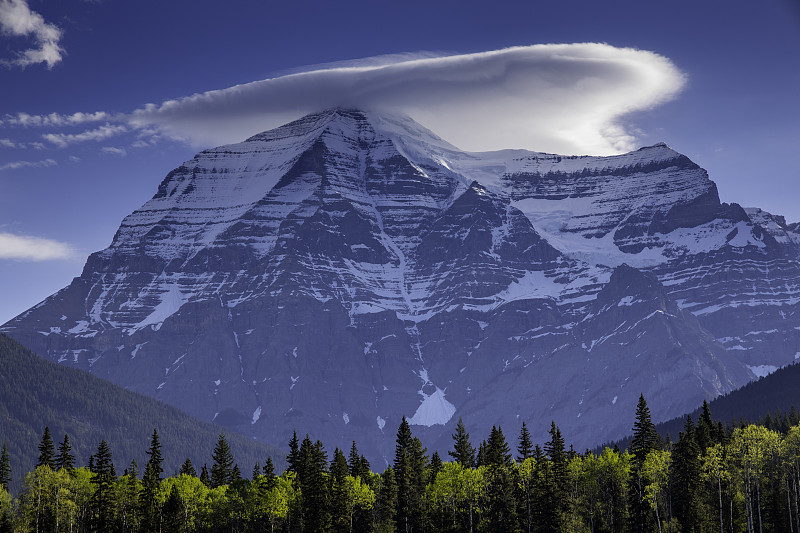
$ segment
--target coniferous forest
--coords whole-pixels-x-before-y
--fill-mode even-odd
[[[460,419],[447,458],[429,453],[404,419],[397,430],[394,463],[377,474],[353,442],[351,450],[326,450],[323,442],[294,436],[288,444],[287,469],[279,474],[270,458],[243,473],[224,434],[219,436],[209,464],[195,465],[187,458],[176,475],[164,476],[162,443],[157,430],[153,431],[144,466],[132,461],[123,472],[115,472],[112,448],[102,439],[85,467],[76,464],[68,434],[58,443],[46,427],[38,447],[38,465],[23,478],[21,491],[14,499],[8,491],[12,469],[5,444],[0,459],[0,531],[31,532],[391,532],[800,532],[800,424],[777,431],[755,423],[732,428],[713,421],[707,403],[695,422],[688,416],[676,442],[658,438],[644,397],[639,398],[631,443],[627,450],[607,448],[600,452],[577,453],[569,446],[554,422],[548,430],[549,439],[542,447],[535,445],[524,422],[511,444],[500,427],[492,427],[488,438],[475,446]]]

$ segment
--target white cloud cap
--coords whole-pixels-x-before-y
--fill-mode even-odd
[[[0,259],[8,259],[34,261],[56,260],[71,259],[75,257],[75,251],[68,244],[49,239],[39,237],[19,235],[4,232],[0,232]]]
[[[26,0],[0,0],[0,33],[17,37],[32,36],[35,40],[38,47],[20,52],[14,60],[0,60],[0,64],[4,64],[8,66],[19,66],[23,68],[33,64],[46,63],[48,68],[52,68],[56,63],[61,62],[64,51],[59,42],[61,38],[61,31],[57,26],[47,23],[40,14],[30,10]]]
[[[217,90],[143,107],[128,118],[136,127],[156,127],[172,137],[186,140],[199,147],[242,141],[246,137],[277,126],[309,112],[337,106],[385,109],[404,112],[460,148],[474,151],[507,148],[525,148],[556,153],[605,155],[635,149],[636,137],[619,123],[620,118],[632,112],[649,109],[675,97],[685,85],[685,75],[668,59],[652,52],[595,43],[544,44],[471,54],[434,57],[389,56],[349,62]]]

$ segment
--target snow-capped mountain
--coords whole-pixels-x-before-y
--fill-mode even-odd
[[[630,429],[638,395],[644,393],[657,420],[675,416],[800,357],[800,228],[764,211],[720,203],[716,188],[704,170],[663,143],[614,157],[568,157],[517,150],[483,153],[463,153],[407,117],[337,108],[312,115],[239,143],[204,151],[168,174],[151,200],[124,219],[109,248],[91,255],[80,278],[0,329],[46,358],[75,366],[279,446],[288,441],[294,428],[345,450],[354,439],[373,461],[390,456],[399,419],[405,414],[429,447],[445,451],[459,416],[478,439],[495,423],[513,436],[524,419],[542,441],[552,419],[579,449],[621,436]]]

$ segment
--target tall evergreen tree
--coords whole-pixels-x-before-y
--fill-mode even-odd
[[[651,418],[649,409],[642,393],[637,405],[633,432],[633,436],[629,450],[634,457],[631,474],[629,480],[629,510],[630,524],[632,533],[643,533],[652,530],[654,520],[650,511],[649,505],[645,500],[645,491],[646,481],[643,477],[641,470],[645,459],[650,452],[658,448],[658,436]]]
[[[302,511],[303,529],[309,531],[327,531],[330,525],[329,489],[327,479],[327,455],[320,440],[313,444],[307,434],[299,448],[297,471],[302,497]]]
[[[347,477],[349,474],[349,467],[346,459],[342,451],[336,448],[334,452],[334,456],[330,466],[330,497],[331,519],[334,532],[343,533],[349,531],[350,523],[350,515],[348,511],[348,498]]]
[[[100,441],[96,454],[92,457],[94,469],[91,483],[96,486],[92,496],[91,505],[92,514],[90,522],[93,531],[98,532],[111,531],[113,527],[115,502],[114,497],[114,487],[115,475],[111,451],[104,439]]]
[[[485,465],[501,465],[507,467],[511,466],[512,460],[511,451],[500,427],[492,426],[489,438],[486,445],[485,460]]]
[[[71,452],[72,450],[67,433],[66,435],[65,433],[63,442],[59,445],[58,450],[59,454],[55,457],[54,465],[56,470],[63,468],[71,471],[74,467],[74,457]]]
[[[650,411],[642,393],[637,405],[634,425],[633,428],[633,436],[630,446],[630,451],[634,456],[639,465],[641,465],[649,452],[658,448],[659,438],[654,425],[651,419]]]
[[[544,472],[544,488],[541,531],[555,533],[563,530],[565,522],[565,516],[567,509],[567,501],[569,477],[568,468],[568,460],[564,440],[559,429],[553,421],[549,430],[550,440],[544,445],[544,451],[548,458]]]
[[[161,446],[157,431],[154,427],[150,446],[147,452],[149,458],[145,468],[142,480],[142,488],[139,498],[139,504],[143,527],[147,531],[159,531],[162,519],[162,507],[159,500],[159,493],[161,480],[163,458],[161,452]]]
[[[429,482],[435,482],[436,477],[441,470],[443,466],[442,460],[438,453],[438,451],[434,451],[431,457],[429,468],[430,468]]]
[[[9,490],[9,485],[11,481],[11,473],[10,458],[7,445],[4,441],[2,452],[0,455],[0,486],[7,491]]]
[[[689,532],[700,531],[702,514],[701,509],[700,486],[702,470],[700,456],[701,450],[696,439],[696,432],[691,417],[687,416],[683,432],[679,432],[679,438],[672,455],[672,473],[674,488],[672,501],[675,515],[682,527],[680,531]]]
[[[362,477],[365,473],[362,467],[363,467],[360,455],[355,441],[352,441],[351,451],[350,449],[348,464],[349,466],[349,472],[351,476],[356,477]]]
[[[395,519],[397,531],[421,531],[424,523],[423,504],[425,481],[425,468],[427,464],[426,450],[422,446],[418,438],[413,437],[407,420],[404,416],[397,431],[394,468],[394,474],[397,487],[397,506]]]
[[[532,457],[533,451],[533,445],[530,433],[526,426],[526,424],[523,420],[520,434],[518,448],[517,446],[518,460],[521,462],[528,458]]]
[[[287,469],[288,471],[298,473],[297,467],[299,460],[299,442],[297,436],[296,430],[293,431],[293,436],[289,443],[289,452],[287,456],[287,461],[288,465]]]
[[[218,441],[214,449],[212,457],[214,462],[212,466],[210,478],[212,489],[220,486],[229,484],[232,479],[234,460],[229,444],[228,444],[224,434],[220,434]]]
[[[51,437],[48,425],[47,427],[46,425],[41,442],[38,448],[40,452],[36,467],[45,465],[53,469],[55,469],[54,459],[55,451],[54,443]]]
[[[447,452],[452,458],[466,468],[471,468],[475,467],[475,458],[476,452],[470,441],[469,436],[460,417],[455,432],[452,436],[454,443],[454,449]]]

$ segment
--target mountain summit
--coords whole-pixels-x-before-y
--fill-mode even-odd
[[[800,233],[779,216],[720,202],[715,185],[697,164],[663,144],[612,157],[570,157],[517,150],[482,153],[463,153],[407,117],[336,108],[317,113],[235,144],[204,151],[168,174],[151,200],[124,219],[109,248],[91,255],[80,278],[0,329],[44,357],[86,370],[262,440],[282,445],[295,429],[345,450],[354,439],[373,461],[392,455],[395,430],[404,414],[426,440],[442,451],[449,447],[454,421],[461,417],[476,436],[494,423],[514,432],[524,419],[531,428],[545,428],[553,419],[578,449],[616,438],[629,431],[640,392],[645,395],[657,420],[678,415],[800,356]]]

